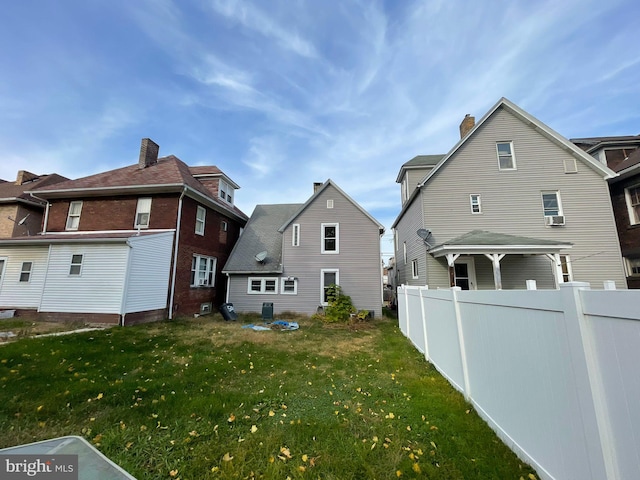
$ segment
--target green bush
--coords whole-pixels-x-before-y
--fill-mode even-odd
[[[338,285],[332,284],[327,289],[327,297],[328,305],[325,310],[324,321],[330,323],[348,322],[350,318],[350,315],[356,312],[356,310],[352,302],[351,297],[342,293],[342,288]]]

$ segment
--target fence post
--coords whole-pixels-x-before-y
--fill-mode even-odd
[[[407,338],[411,339],[410,326],[410,312],[409,308],[408,291],[409,289],[407,285],[403,285],[404,290],[405,312],[406,334]]]
[[[429,361],[430,359],[429,355],[428,340],[427,326],[425,309],[424,304],[424,298],[422,295],[423,290],[428,290],[428,286],[424,286],[419,288],[419,295],[421,310],[421,315],[423,328],[424,346],[424,355],[426,360]]]
[[[470,402],[471,395],[468,369],[462,322],[460,310],[457,295],[461,291],[461,287],[451,287],[452,298],[456,320],[460,354],[463,373],[464,387],[464,395],[466,400]]]
[[[590,284],[586,282],[568,282],[560,285],[564,311],[565,325],[567,329],[570,352],[571,364],[576,384],[578,401],[584,430],[585,446],[593,479],[606,478],[610,480],[620,479],[614,447],[613,436],[609,425],[605,394],[599,370],[595,348],[589,323],[585,318],[580,290],[590,290]]]

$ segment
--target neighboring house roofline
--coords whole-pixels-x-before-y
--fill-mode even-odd
[[[278,229],[278,232],[283,233],[286,228],[319,196],[329,185],[333,186],[340,193],[355,206],[368,218],[375,224],[378,226],[381,236],[385,230],[383,226],[347,194],[330,179],[328,179],[324,184],[317,189],[314,193],[300,208],[293,216]]]
[[[240,189],[241,187],[227,176],[227,175],[222,172],[218,173],[192,173],[192,176],[197,179],[204,178],[215,178],[220,179],[224,181],[230,185],[235,189]],[[188,167],[191,169],[194,167]]]
[[[75,233],[71,234],[65,234],[60,232],[27,237],[17,237],[5,239],[0,239],[0,246],[17,245],[46,245],[55,244],[116,243],[128,243],[132,239],[143,236],[147,237],[149,236],[174,235],[175,229],[170,230],[137,232],[137,231],[118,232],[114,231],[110,232],[88,232],[84,234]]]
[[[0,198],[0,204],[11,203],[22,203],[33,206],[36,206],[40,208],[44,208],[44,205],[40,202],[35,201],[27,199],[20,197],[8,197],[4,198]]]
[[[418,170],[428,168],[433,168],[446,154],[438,154],[436,155],[418,155],[406,162],[402,165],[396,179],[396,183],[400,183],[405,173],[409,170]]]

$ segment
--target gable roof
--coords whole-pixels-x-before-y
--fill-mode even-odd
[[[312,204],[319,195],[330,186],[334,187],[335,189],[349,201],[368,218],[379,227],[380,233],[384,233],[384,227],[374,218],[330,179],[328,179],[325,183],[321,185],[307,201],[280,227],[278,231],[282,233],[308,206]]]
[[[174,155],[158,158],[158,162],[141,169],[138,163],[117,169],[73,180],[68,180],[57,184],[34,189],[33,194],[45,199],[64,198],[77,198],[91,196],[108,196],[112,195],[165,193],[185,191],[187,195],[202,201],[211,207],[231,214],[242,221],[246,221],[248,217],[236,207],[221,200],[215,195],[192,174],[191,168],[195,169],[196,175],[206,175],[213,171],[220,172],[217,167],[190,167]]]
[[[233,249],[222,271],[224,273],[234,273],[238,274],[245,273],[282,273],[282,233],[278,228],[300,208],[303,204],[277,204],[275,205],[257,205],[254,210],[242,234]],[[267,251],[267,256],[263,262],[259,262],[254,258],[259,252]]]
[[[419,155],[406,162],[401,166],[400,170],[396,179],[396,183],[400,183],[402,179],[403,174],[408,170],[424,169],[426,167],[434,167],[446,154],[440,154],[438,155]]]
[[[581,138],[573,138],[569,140],[582,149],[589,153],[604,147],[611,146],[639,145],[640,141],[640,135],[628,135],[624,136],[593,137]]]
[[[60,183],[69,179],[57,174],[44,175],[36,176],[28,181],[20,184],[12,182],[0,181],[0,203],[24,203],[44,207],[46,202],[32,196],[28,192],[34,188],[38,188]]]
[[[422,187],[430,181],[447,163],[451,158],[499,108],[506,110],[527,125],[532,125],[536,131],[571,154],[579,161],[598,173],[606,180],[616,177],[617,173],[607,167],[570,141],[504,97],[502,97],[474,126],[468,133],[457,142],[454,146],[421,181],[413,191],[392,226],[394,228],[420,192]]]

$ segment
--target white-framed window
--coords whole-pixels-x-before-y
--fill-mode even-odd
[[[284,295],[297,295],[297,278],[287,277],[282,277],[281,280],[280,292]]]
[[[144,198],[138,198],[136,213],[134,227],[137,228],[148,228],[149,226],[150,214],[152,199],[148,197]]]
[[[572,281],[573,279],[571,264],[569,255],[559,255],[559,263],[560,264],[556,265],[557,269],[557,276],[559,283],[564,283]]]
[[[625,264],[627,272],[627,276],[640,276],[640,258],[631,258],[625,257]]]
[[[471,194],[470,197],[471,214],[478,214],[482,213],[481,206],[481,195],[477,194]]]
[[[27,262],[23,262],[21,266],[21,269],[19,278],[19,282],[29,282],[32,270],[33,263],[29,261]]]
[[[557,191],[543,191],[542,193],[543,213],[545,217],[555,216],[559,216],[563,215],[559,192]]]
[[[625,195],[628,211],[630,223],[631,225],[640,224],[640,185],[634,185],[636,186],[629,187],[625,189]]]
[[[69,275],[75,276],[79,276],[81,274],[83,259],[83,254],[73,254],[71,259],[70,266]]]
[[[416,259],[412,260],[412,277],[413,279],[417,279],[419,278],[418,261],[419,260]]]
[[[228,183],[221,179],[219,182],[219,190],[218,188],[219,197],[224,200],[233,205],[233,195],[234,189]]]
[[[321,253],[326,254],[335,254],[339,253],[339,223],[322,223],[321,226]]]
[[[300,246],[300,224],[293,224],[292,229],[292,246],[296,247]]]
[[[328,305],[327,294],[327,288],[334,284],[339,286],[339,269],[322,269],[321,272],[321,293],[320,291],[322,305]]]
[[[197,206],[195,226],[195,234],[200,235],[204,235],[205,233],[206,213],[206,209],[201,206]]]
[[[277,294],[277,278],[269,277],[248,277],[248,294]]]
[[[513,142],[497,142],[496,144],[499,170],[516,170],[516,165],[514,151],[513,146]]]
[[[223,232],[227,232],[228,230],[228,224],[225,220],[221,221],[221,229]]]
[[[327,202],[327,209],[333,209],[334,207],[334,200],[332,199],[328,199]]]
[[[403,264],[406,265],[407,263],[407,247],[406,242],[407,241],[403,242]]]
[[[407,201],[409,196],[408,191],[408,179],[406,173],[401,184],[401,190],[402,204],[403,204]]]
[[[2,285],[2,281],[5,267],[7,260],[6,256],[2,258],[0,258],[0,286]]]
[[[215,276],[217,260],[215,257],[204,256],[195,254],[192,259],[191,276],[191,287],[213,287],[215,284]]]
[[[83,201],[72,201],[69,206],[68,215],[65,230],[78,230],[80,218],[82,207]]]

